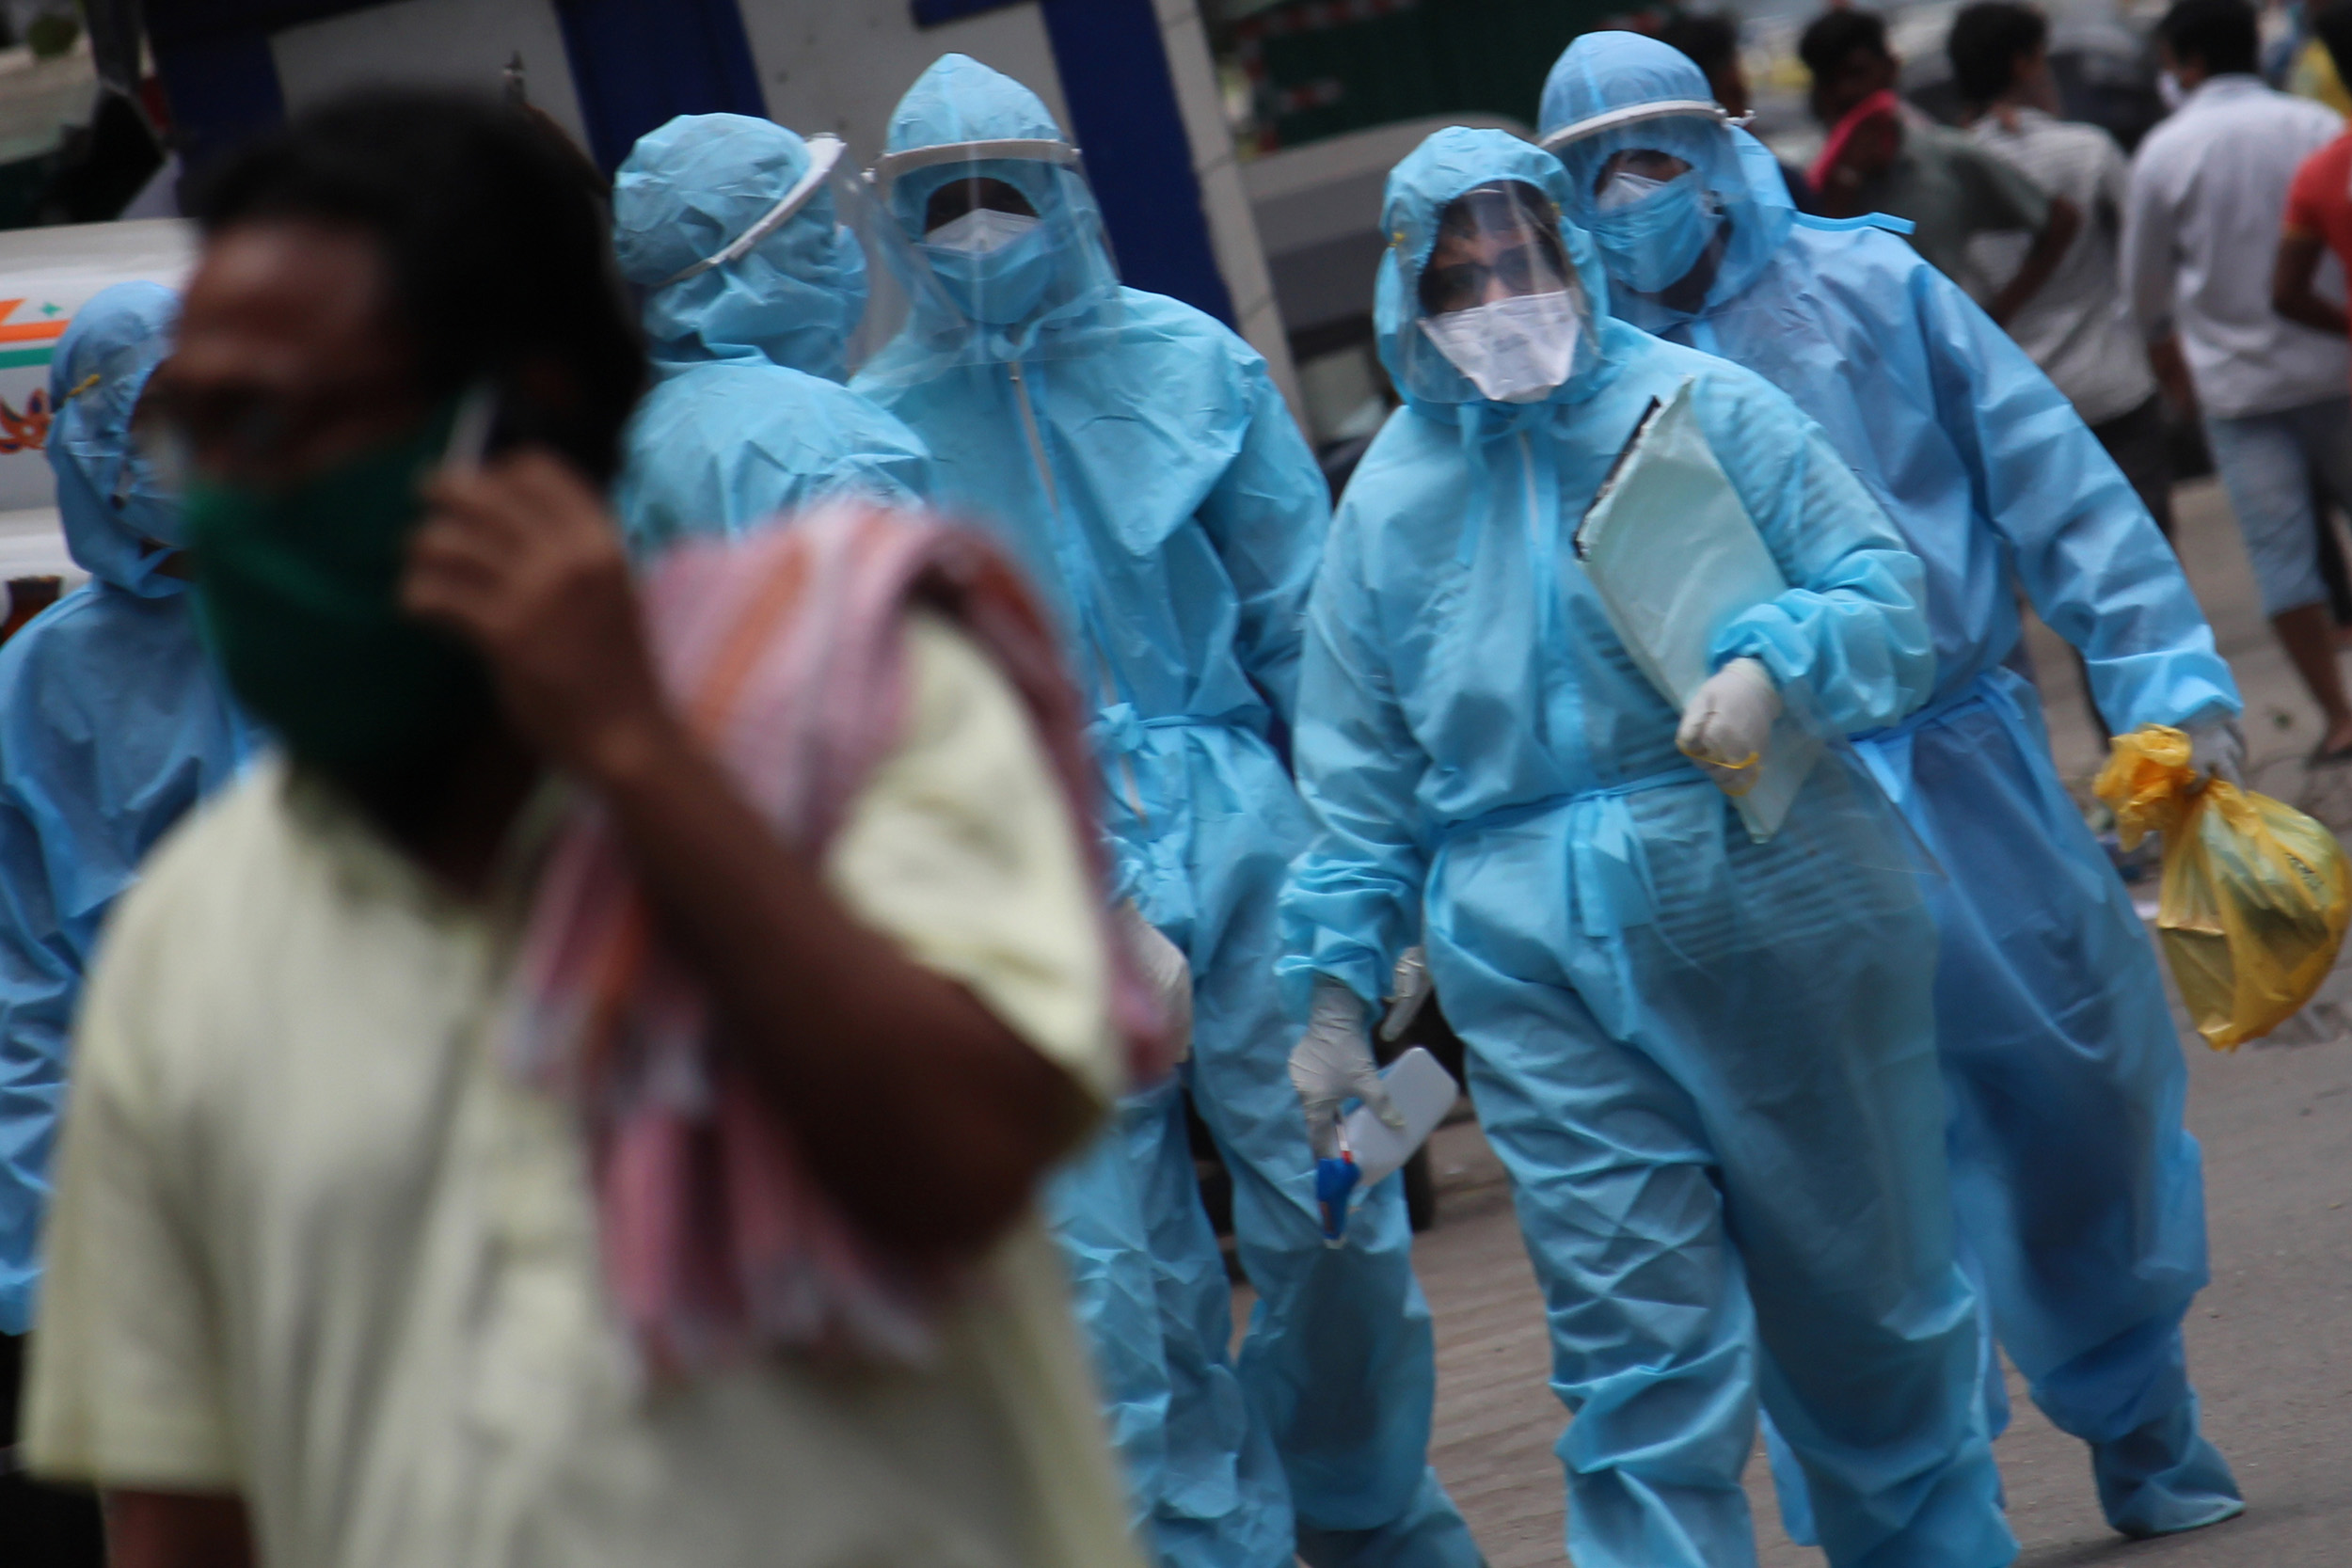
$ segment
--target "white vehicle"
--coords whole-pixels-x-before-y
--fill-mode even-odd
[[[60,529],[53,478],[43,449],[52,415],[48,392],[49,369],[57,342],[85,301],[110,285],[146,279],[179,289],[192,269],[197,248],[194,227],[179,218],[41,228],[0,232],[0,579],[58,576],[69,588],[87,576],[70,559]]]

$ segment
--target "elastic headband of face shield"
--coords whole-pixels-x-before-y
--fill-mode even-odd
[[[1721,197],[1733,197],[1742,188],[1735,146],[1728,133],[1753,117],[1733,117],[1711,100],[1666,100],[1619,106],[1561,127],[1543,136],[1538,144],[1560,158],[1570,178],[1571,215],[1587,224],[1595,209],[1594,182],[1606,162],[1619,152],[1640,150],[1665,151],[1700,169],[1706,184]]]
[[[1392,244],[1381,285],[1391,306],[1383,318],[1399,324],[1390,341],[1401,389],[1417,401],[1439,404],[1543,401],[1593,362],[1593,309],[1560,229],[1561,215],[1549,196],[1523,181],[1497,178],[1447,201],[1430,230],[1426,254],[1407,254],[1401,234]],[[1519,391],[1498,401],[1463,365],[1463,333],[1474,330],[1534,339],[1514,344],[1520,363]],[[1550,368],[1530,385],[1524,369],[1529,357]],[[1556,384],[1536,389],[1556,372]]]
[[[1552,131],[1540,138],[1539,146],[1558,156],[1572,143],[1656,119],[1689,117],[1708,119],[1727,127],[1745,127],[1754,118],[1753,113],[1734,118],[1714,100],[1665,100],[1618,106]]]
[[[808,167],[774,206],[722,249],[680,270],[654,285],[654,291],[664,290],[713,269],[731,264],[750,253],[763,241],[777,231],[806,205],[832,175],[846,149],[840,138],[820,135],[807,138],[804,144],[810,160]]]
[[[899,180],[917,169],[946,165],[966,165],[1002,159],[1076,168],[1083,165],[1078,150],[1062,141],[1042,138],[1003,138],[928,146],[882,155],[869,174],[877,192],[887,199]]]

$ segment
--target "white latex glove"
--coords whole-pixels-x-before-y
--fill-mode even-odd
[[[1308,1027],[1290,1057],[1290,1077],[1300,1101],[1314,1150],[1319,1158],[1331,1158],[1339,1153],[1338,1130],[1341,1105],[1351,1097],[1359,1098],[1384,1121],[1398,1128],[1404,1125],[1402,1115],[1391,1104],[1373,1054],[1364,1005],[1345,985],[1326,975],[1316,977]]]
[[[1393,974],[1391,1005],[1380,1030],[1381,1039],[1393,1043],[1403,1037],[1431,993],[1432,984],[1427,969],[1425,947],[1417,945],[1406,950],[1399,959]]]
[[[1193,1022],[1192,976],[1187,960],[1182,951],[1142,915],[1133,899],[1122,901],[1114,911],[1114,922],[1137,960],[1140,971],[1168,1025],[1176,1061],[1190,1055]]]
[[[1783,709],[1781,699],[1770,673],[1758,660],[1745,657],[1732,660],[1704,682],[1686,706],[1677,735],[1677,746],[1708,773],[1724,793],[1735,797],[1746,793],[1756,783],[1759,763],[1773,724]]]
[[[2234,717],[2205,721],[2185,728],[2191,743],[2190,765],[2197,772],[2201,785],[2217,777],[2243,788],[2242,769],[2246,748],[2240,724]]]

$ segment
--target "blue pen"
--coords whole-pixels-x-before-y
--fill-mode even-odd
[[[1359,1173],[1352,1153],[1343,1138],[1341,1152],[1337,1158],[1318,1158],[1316,1172],[1316,1195],[1321,1212],[1322,1228],[1327,1246],[1336,1248],[1343,1245],[1349,1212],[1349,1198],[1359,1179]]]

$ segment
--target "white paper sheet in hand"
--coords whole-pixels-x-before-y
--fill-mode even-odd
[[[1577,531],[1576,554],[1617,634],[1641,670],[1679,714],[1712,672],[1709,656],[1717,633],[1739,614],[1785,592],[1788,585],[1701,432],[1691,408],[1693,382],[1686,380],[1664,404],[1655,404],[1629,439]],[[1760,842],[1775,833],[1822,751],[1820,741],[1784,713],[1764,751],[1756,784],[1735,801],[1752,837]]]

